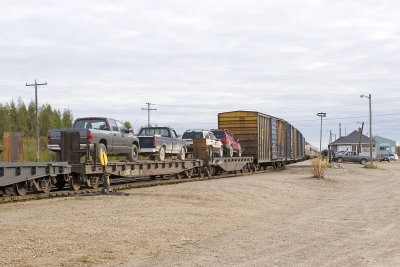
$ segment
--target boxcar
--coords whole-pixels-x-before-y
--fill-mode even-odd
[[[275,162],[281,162],[288,163],[304,159],[304,151],[305,141],[303,136],[300,131],[284,120],[258,112],[250,111],[232,111],[218,114],[218,128],[231,130],[235,138],[239,139],[242,149],[242,156],[252,156],[256,163],[270,165]]]

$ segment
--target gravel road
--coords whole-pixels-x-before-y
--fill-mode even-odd
[[[286,170],[257,175],[213,180],[123,191],[122,195],[63,198],[0,205],[0,245],[2,249],[0,266],[90,266],[94,265],[153,266],[222,266],[226,265],[245,266],[338,266],[359,265],[400,266],[400,258],[400,162],[380,163],[377,170],[364,169],[359,164],[343,164],[343,169],[328,168],[326,179],[319,180],[311,177],[308,161],[287,166]]]

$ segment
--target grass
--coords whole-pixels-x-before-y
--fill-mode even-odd
[[[36,160],[36,139],[33,137],[24,137],[23,140],[23,162],[35,162]],[[50,162],[55,160],[55,154],[47,149],[47,137],[40,137],[39,142],[39,161],[42,162]],[[0,146],[1,147],[3,147],[3,143],[1,141]],[[1,155],[0,158],[3,159],[3,155]]]
[[[375,164],[371,164],[371,162],[366,163],[363,167],[363,168],[372,169],[376,169],[379,167]]]
[[[311,160],[311,172],[315,178],[324,178],[325,174],[325,171],[328,166],[329,162],[327,159],[322,159],[320,164],[319,158],[315,158]]]

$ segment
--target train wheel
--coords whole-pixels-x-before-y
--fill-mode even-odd
[[[78,175],[73,175],[70,179],[69,185],[70,189],[76,191],[80,189],[82,185],[81,177]]]
[[[14,187],[12,186],[6,186],[2,188],[3,193],[5,194],[3,195],[10,196],[14,193]]]
[[[52,187],[52,185],[51,178],[43,178],[41,179],[40,179],[39,183],[43,192],[45,193],[49,193]]]
[[[203,178],[204,176],[204,172],[203,167],[198,167],[197,170],[197,172],[200,178]]]
[[[57,181],[55,185],[56,186],[58,190],[63,190],[65,186],[66,182],[64,181],[58,180],[57,178]]]
[[[191,170],[187,170],[183,173],[185,174],[185,178],[191,178],[193,174],[193,169],[189,169]]]
[[[90,179],[90,187],[94,189],[97,189],[99,185],[99,177],[97,176],[92,176]]]
[[[21,182],[14,185],[15,192],[19,195],[22,196],[24,196],[27,192],[29,188],[28,182],[26,181],[22,182]]]

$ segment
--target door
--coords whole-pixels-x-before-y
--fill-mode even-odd
[[[121,134],[117,125],[116,121],[112,119],[110,119],[110,121],[112,132],[112,146],[111,151],[114,153],[119,153],[123,152],[121,150],[123,145],[122,141]],[[108,150],[110,150],[110,146],[109,146]]]
[[[176,154],[180,153],[182,145],[181,147],[181,144],[180,139],[178,139],[177,135],[175,131],[176,130],[171,130],[171,137],[172,149],[172,153]]]
[[[127,128],[119,121],[116,121],[121,137],[121,152],[126,153],[128,153],[130,150],[132,145],[131,140],[131,135]]]
[[[171,137],[172,137],[170,130],[167,128],[162,128],[161,131],[161,135],[163,142],[163,143],[166,147],[166,153],[170,154],[173,153],[173,142]]]

